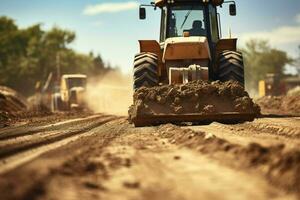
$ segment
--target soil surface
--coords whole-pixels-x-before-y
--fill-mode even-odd
[[[240,124],[228,125],[217,123],[200,126],[177,126],[169,124],[152,127],[135,128],[128,122],[126,118],[100,114],[65,120],[54,123],[50,121],[46,124],[32,123],[0,129],[0,187],[1,199],[94,199],[191,199],[300,199],[300,118],[261,118],[254,121]]]

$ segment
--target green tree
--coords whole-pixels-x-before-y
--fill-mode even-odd
[[[297,58],[295,60],[293,64],[293,65],[297,71],[297,72],[300,77],[300,44],[298,47],[298,54],[299,54]]]
[[[259,80],[263,80],[266,76],[267,73],[272,73],[276,74],[283,75],[286,64],[292,63],[292,59],[288,56],[286,52],[270,47],[268,41],[262,40],[251,40],[246,43],[246,47],[242,51],[244,56],[245,68],[246,88],[251,91],[257,90]]]
[[[104,73],[105,73],[105,65],[100,55],[98,55],[94,58],[93,59],[93,72],[99,75],[99,74]]]
[[[0,74],[1,78],[0,80],[0,84],[6,83],[9,82],[10,84],[10,77],[14,75],[14,78],[17,79],[20,72],[20,70],[16,67],[11,67],[19,64],[20,58],[25,54],[26,50],[25,46],[26,44],[26,37],[18,29],[13,20],[10,19],[6,17],[1,17],[0,20]]]
[[[76,37],[75,33],[71,31],[57,27],[53,27],[51,30],[47,31],[42,30],[41,25],[37,24],[24,29],[19,29],[12,19],[5,17],[0,17],[0,85],[5,85],[13,88],[28,95],[34,92],[34,86],[37,81],[45,81],[49,73],[52,73],[56,76],[58,61],[62,74],[67,73],[82,73],[90,75],[100,75],[109,70],[105,65],[100,55],[95,56],[92,54],[80,54],[74,51],[70,46]]]

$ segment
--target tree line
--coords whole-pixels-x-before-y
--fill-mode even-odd
[[[48,76],[52,72],[55,76],[58,64],[60,67],[61,74],[72,73],[83,73],[89,75],[102,75],[114,69],[112,69],[109,65],[104,63],[100,55],[95,55],[92,53],[86,54],[82,54],[75,51],[70,46],[76,37],[75,33],[71,31],[57,27],[54,27],[48,31],[43,30],[40,24],[36,24],[27,28],[19,28],[16,24],[13,19],[6,17],[0,17],[0,85],[4,85],[12,88],[26,95],[33,94],[35,85],[38,81],[45,82]]]

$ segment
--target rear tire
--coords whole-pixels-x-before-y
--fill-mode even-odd
[[[158,72],[157,74],[158,68],[158,58],[156,54],[143,52],[136,55],[134,61],[134,83],[133,87],[135,91],[136,90],[142,86],[149,87],[157,86],[158,84]]]
[[[228,51],[228,50],[222,52],[219,57],[219,61],[218,76],[219,80],[224,82],[227,81],[231,80],[239,82],[244,88],[245,83],[244,76],[244,69],[243,58],[242,53],[233,51]]]

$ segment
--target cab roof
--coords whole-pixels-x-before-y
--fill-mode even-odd
[[[156,0],[154,1],[155,5],[155,6],[160,7],[162,7],[166,5],[166,3],[168,3],[170,1],[174,3],[175,2],[180,2],[191,1],[189,2],[194,1],[198,1],[198,2],[202,0],[157,0]],[[224,2],[224,0],[203,0],[201,1],[204,3],[210,3],[214,5],[215,6],[219,6],[223,4]]]
[[[71,78],[87,78],[87,76],[83,74],[65,74],[67,75],[63,75],[62,78],[66,79]]]

